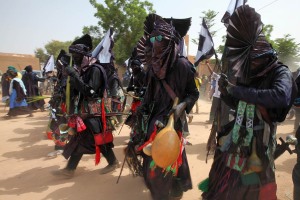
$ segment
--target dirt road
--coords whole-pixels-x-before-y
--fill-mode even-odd
[[[1,171],[0,182],[0,200],[63,200],[93,200],[97,199],[104,200],[136,200],[140,199],[147,200],[151,200],[149,192],[145,186],[141,177],[132,177],[126,165],[124,169],[120,180],[117,185],[116,183],[120,170],[104,175],[99,175],[99,169],[107,165],[106,160],[102,158],[99,166],[94,165],[94,155],[85,155],[79,164],[74,178],[70,179],[59,179],[51,175],[51,171],[65,167],[66,161],[61,155],[53,159],[49,159],[45,156],[50,152],[54,150],[54,145],[52,141],[47,139],[45,132],[48,121],[48,113],[39,111],[34,113],[34,118],[19,117],[8,120],[0,119],[0,167]],[[186,147],[187,154],[193,182],[193,189],[184,194],[183,200],[199,200],[202,192],[197,189],[198,183],[207,177],[213,157],[209,157],[207,165],[205,162],[206,153],[205,148],[211,125],[204,122],[208,119],[211,102],[200,100],[199,105],[200,113],[194,115],[193,121],[190,125],[190,132],[189,141],[194,145]],[[276,162],[276,175],[278,187],[277,195],[279,199],[292,199],[292,184],[291,173],[296,160],[296,155],[289,155],[286,151]],[[117,130],[115,133],[115,152],[118,160],[123,162],[124,157],[123,150],[129,135],[129,130],[125,125],[119,135]],[[279,126],[277,135],[284,138],[293,131],[293,120],[287,120]],[[0,111],[0,117],[4,116],[8,110],[1,104]]]

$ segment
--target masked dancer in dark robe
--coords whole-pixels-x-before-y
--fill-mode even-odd
[[[50,108],[50,120],[49,125],[50,133],[47,132],[47,134],[51,134],[50,137],[54,142],[55,146],[53,151],[46,155],[50,158],[54,158],[58,155],[62,154],[64,148],[66,144],[69,140],[70,135],[68,133],[73,133],[74,131],[73,129],[66,126],[67,122],[66,95],[66,91],[67,75],[64,70],[64,66],[68,66],[70,63],[70,57],[63,49],[58,56],[55,64],[57,69],[57,81],[54,87],[53,93],[49,102]],[[75,86],[70,84],[70,91],[73,91]],[[70,96],[74,96],[71,93]],[[70,104],[74,103],[72,101]]]
[[[133,98],[130,111],[132,115],[127,118],[125,122],[125,124],[126,124],[132,127],[132,123],[137,120],[131,117],[131,116],[136,114],[135,113],[137,108],[141,103],[145,93],[146,87],[145,75],[145,71],[143,68],[142,63],[138,57],[136,50],[136,48],[134,48],[134,50],[130,59],[129,58],[128,66],[132,73],[131,74],[130,80],[127,89],[126,87],[127,92],[133,92]]]
[[[105,70],[107,75],[107,87],[108,85],[107,92],[107,97],[109,98],[110,104],[109,106],[112,112],[122,112],[123,108],[122,109],[121,94],[121,90],[122,85],[120,80],[119,79],[117,71],[114,65],[113,61],[112,60],[111,63],[101,63]],[[117,115],[115,118],[117,122],[116,127],[121,125],[123,121],[123,119],[122,115]]]
[[[34,73],[31,65],[29,65],[25,67],[25,73],[22,77],[22,81],[23,81],[25,86],[27,90],[27,97],[32,97],[34,98],[33,99],[29,98],[31,102],[29,104],[29,108],[33,110],[35,110],[39,109],[42,111],[44,111],[44,106],[45,102],[44,99],[40,99],[38,100],[34,99],[35,96],[36,97],[41,96],[41,94],[38,87],[38,82],[44,82],[46,78],[42,78],[38,77],[36,73]]]
[[[137,114],[138,107],[141,105],[145,92],[146,88],[145,77],[145,71],[140,60],[137,55],[136,48],[135,48],[128,62],[128,67],[132,73],[130,79],[127,89],[128,95],[132,97],[131,107],[129,112],[130,114],[125,120],[124,124],[128,125],[131,129],[129,142],[125,150],[126,157],[126,161],[130,170],[134,176],[143,176],[142,163],[142,158],[140,153],[136,151],[136,147],[142,145],[144,141],[144,136],[142,128],[144,123],[144,117]]]
[[[149,116],[149,120],[147,125],[146,140],[150,141],[151,136],[156,133],[156,122],[166,123],[171,110],[174,111],[174,127],[182,142],[182,135],[183,127],[182,120],[178,119],[185,111],[189,113],[198,97],[199,93],[195,85],[194,77],[193,66],[186,58],[179,56],[178,45],[182,38],[172,25],[169,24],[160,17],[153,15],[157,20],[152,24],[153,30],[149,31],[148,27],[146,27],[150,37],[147,39],[148,45],[145,49],[148,70],[147,73],[147,89],[142,104],[139,108],[144,114]],[[192,189],[192,183],[187,159],[185,149],[182,148],[177,160],[174,164],[175,168],[162,169],[161,167],[156,166],[151,156],[143,154],[143,168],[144,178],[147,186],[150,190],[153,199],[160,200],[174,198],[180,199],[185,191]],[[175,96],[179,98],[179,104],[172,110],[173,101]]]
[[[105,71],[97,59],[89,57],[89,52],[92,48],[92,38],[88,35],[84,35],[84,36],[73,42],[69,49],[69,51],[72,55],[75,67],[74,68],[69,66],[65,68],[66,73],[71,77],[71,84],[74,85],[74,95],[71,99],[71,101],[75,101],[73,110],[68,122],[69,127],[74,128],[76,132],[70,139],[64,149],[63,156],[67,159],[69,159],[66,167],[61,170],[53,172],[53,174],[68,177],[72,177],[84,153],[85,154],[95,154],[95,164],[97,165],[100,161],[100,153],[104,156],[108,163],[108,165],[99,172],[102,174],[108,173],[115,170],[119,165],[112,148],[114,148],[112,132],[106,124],[106,119],[103,98],[107,83],[107,80]]]
[[[227,55],[230,69],[235,72],[236,83],[229,82],[227,77],[222,74],[219,80],[219,89],[221,92],[221,99],[229,106],[237,112],[234,120],[223,126],[217,137],[218,144],[215,152],[214,159],[209,175],[209,178],[198,186],[205,192],[202,195],[203,199],[254,200],[254,199],[265,200],[276,200],[276,187],[274,159],[276,158],[276,130],[277,122],[283,122],[291,106],[297,90],[289,68],[278,61],[276,53],[265,37],[262,33],[263,25],[259,14],[252,8],[247,5],[237,8],[231,17],[229,23],[227,30],[227,39],[225,45],[228,49]],[[206,183],[206,190],[204,186]]]

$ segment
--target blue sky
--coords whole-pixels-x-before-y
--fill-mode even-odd
[[[2,28],[0,32],[0,52],[7,53],[33,54],[36,48],[43,48],[45,44],[52,40],[56,40],[63,41],[72,40],[77,36],[82,35],[82,30],[83,26],[97,25],[98,19],[93,16],[97,9],[92,7],[88,0],[2,0],[0,8],[0,23]],[[189,31],[190,39],[197,39],[200,30],[201,16],[203,11],[212,10],[218,12],[213,30],[219,30],[213,39],[216,47],[222,44],[221,37],[226,34],[226,30],[220,21],[228,6],[230,0],[149,0],[154,6],[156,13],[164,17],[185,18],[192,17],[192,24]],[[300,0],[248,0],[247,4],[254,8],[261,14],[262,20],[265,24],[271,24],[275,27],[272,33],[272,39],[282,37],[286,34],[290,34],[292,38],[295,38],[297,43],[300,43],[300,30],[299,26],[300,18]],[[196,55],[197,46],[191,44],[189,55]],[[99,2],[104,2],[101,0],[96,0]]]

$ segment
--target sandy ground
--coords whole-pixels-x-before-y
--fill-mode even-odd
[[[0,167],[1,171],[0,180],[0,200],[76,200],[83,199],[88,200],[92,199],[111,200],[136,200],[140,199],[147,200],[151,199],[150,194],[145,186],[141,177],[134,177],[130,174],[126,163],[118,185],[116,182],[120,172],[120,168],[112,173],[104,175],[99,175],[99,170],[108,164],[103,158],[99,166],[94,165],[94,155],[85,155],[79,164],[78,168],[73,179],[59,179],[53,176],[50,172],[65,167],[66,161],[61,155],[53,159],[49,159],[45,156],[50,152],[54,150],[54,145],[53,141],[47,139],[45,133],[48,120],[48,112],[44,112],[36,111],[33,118],[27,118],[22,116],[8,120],[0,119],[1,138],[0,141]],[[188,139],[194,145],[186,147],[187,154],[193,182],[193,189],[185,193],[182,200],[196,200],[201,199],[201,192],[197,187],[198,183],[207,177],[213,159],[209,156],[208,163],[205,163],[206,153],[205,149],[208,136],[209,136],[211,125],[204,123],[208,118],[211,102],[204,100],[199,100],[200,114],[194,114],[193,122],[189,125],[191,134]],[[276,175],[278,187],[277,195],[279,199],[292,199],[292,194],[293,186],[291,175],[292,170],[296,160],[296,155],[285,152],[281,157],[276,160]],[[124,126],[121,132],[115,131],[115,147],[114,151],[119,161],[122,163],[124,158],[123,149],[128,138],[130,129]],[[284,138],[292,132],[293,128],[293,120],[286,120],[284,123],[280,124],[277,135]],[[1,117],[7,113],[8,109],[1,105],[0,112]]]

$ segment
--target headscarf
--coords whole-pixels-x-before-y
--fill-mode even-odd
[[[12,66],[8,66],[8,68],[7,72],[10,71],[16,72],[17,73],[18,72],[16,68]]]
[[[93,47],[92,43],[92,39],[90,35],[86,34],[80,38],[74,41],[69,48],[69,53],[76,53],[84,55],[88,55],[88,51],[89,52],[91,51]]]
[[[258,38],[255,44],[250,51],[250,72],[251,76],[250,78],[258,77],[263,75],[270,71],[272,68],[276,66],[274,63],[277,63],[277,55],[276,51],[272,48],[272,45],[268,42],[263,34],[261,34]]]
[[[69,48],[69,53],[74,54],[78,54],[82,55],[82,58],[80,64],[82,66],[75,66],[79,69],[80,67],[80,70],[85,71],[89,68],[90,64],[96,62],[89,57],[91,56],[90,52],[92,49],[92,39],[90,35],[86,34],[85,35],[78,39],[74,41],[70,47]]]
[[[29,73],[30,72],[32,72],[32,67],[33,66],[29,65],[25,67],[25,71]]]
[[[269,42],[268,42],[263,34],[260,34],[257,40],[254,45],[250,51],[250,59],[253,60],[259,58],[261,58],[271,56],[275,56],[276,54],[275,50],[274,50]]]
[[[152,70],[155,76],[160,80],[165,78],[167,70],[171,68],[177,57],[177,53],[178,49],[177,50],[176,45],[179,44],[180,39],[181,41],[181,36],[179,34],[172,25],[169,24],[162,19],[158,19],[154,24],[153,30],[151,33],[150,38],[155,37],[161,35],[163,39],[162,39],[161,43],[163,43],[157,48],[161,48],[159,50],[155,49],[152,50],[152,57],[151,64]]]
[[[26,95],[27,91],[25,87],[23,82],[19,76],[18,78],[19,73],[16,69],[15,67],[11,66],[9,66],[7,72],[7,73],[12,79],[10,83],[9,92],[10,96],[12,94],[13,88],[13,81],[17,81],[20,85],[20,86],[22,89],[25,95]]]

